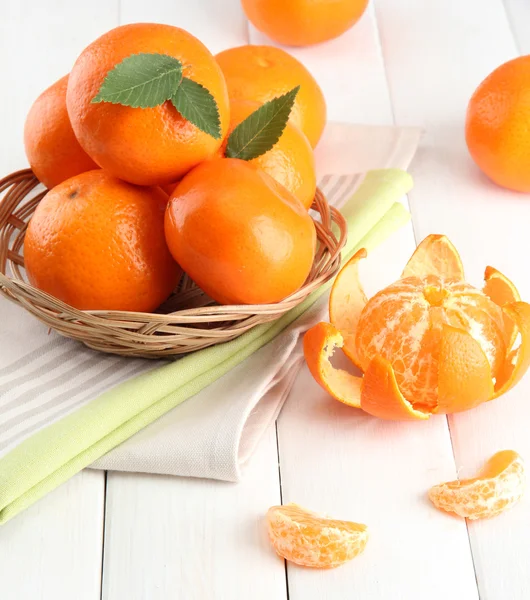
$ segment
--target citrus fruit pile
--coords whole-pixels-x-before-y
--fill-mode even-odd
[[[316,229],[308,211],[315,197],[316,181],[313,151],[326,123],[326,106],[320,87],[305,67],[283,50],[266,46],[243,46],[212,55],[200,41],[183,29],[163,24],[136,23],[115,28],[93,42],[77,58],[70,73],[52,85],[34,103],[25,122],[24,139],[27,157],[36,176],[49,190],[32,217],[25,236],[25,267],[31,284],[80,310],[154,311],[173,293],[184,270],[212,299],[225,304],[258,304],[278,302],[300,289],[310,273],[316,248]]]
[[[420,244],[403,272],[401,279],[367,300],[358,279],[358,262],[367,255],[362,249],[345,265],[335,280],[330,296],[329,309],[331,323],[319,323],[307,332],[304,339],[304,353],[309,368],[317,382],[337,400],[381,418],[393,420],[424,420],[436,413],[451,413],[467,410],[504,394],[518,382],[530,366],[530,305],[521,301],[516,288],[504,275],[489,266],[486,270],[484,288],[480,290],[465,282],[463,268],[456,249],[444,236],[430,235]],[[363,378],[344,370],[334,368],[329,359],[336,347],[341,348],[354,364],[364,372]]]

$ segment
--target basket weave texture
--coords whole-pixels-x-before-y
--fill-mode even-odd
[[[300,303],[312,292],[336,274],[340,266],[340,252],[346,241],[347,229],[346,222],[338,210],[330,206],[322,193],[318,189],[312,207],[317,214],[314,219],[318,238],[317,249],[311,272],[305,284],[295,293],[278,303],[263,305],[217,305],[185,275],[174,294],[154,313],[146,313],[119,311],[81,311],[30,285],[25,277],[23,251],[24,237],[27,225],[37,205],[46,193],[30,169],[25,169],[14,173],[0,180],[0,292],[10,300],[17,303],[60,334],[80,341],[93,349],[120,355],[159,358],[183,354],[236,338],[256,325],[276,319]]]

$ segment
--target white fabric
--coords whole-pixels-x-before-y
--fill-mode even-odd
[[[327,302],[325,298],[318,302],[299,320],[269,344],[193,398],[177,407],[94,463],[91,468],[212,478],[233,481],[240,479],[242,470],[268,426],[275,420],[291,388],[302,360],[301,335],[313,324],[326,317]],[[24,439],[82,406],[105,391],[134,376],[160,366],[163,362],[103,355],[57,335],[20,308],[0,297],[0,457]],[[417,147],[421,132],[418,128],[376,127],[329,123],[316,152],[317,172],[321,186],[332,204],[339,205],[349,198],[363,176],[353,174],[376,168],[407,168]]]

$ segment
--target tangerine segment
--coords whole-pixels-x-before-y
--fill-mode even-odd
[[[477,477],[465,480],[457,480],[434,486],[429,491],[429,498],[438,509],[453,513],[465,518],[476,519],[493,517],[511,508],[522,496],[524,488],[524,465],[520,456],[514,450],[505,450],[497,453],[489,459]]]
[[[344,340],[343,351],[353,363],[359,366],[359,362],[355,354],[355,335],[358,321],[367,299],[359,280],[358,267],[359,260],[367,257],[367,251],[363,248],[358,251],[346,264],[336,277],[331,290],[329,302],[329,310],[330,320],[334,327],[339,330]]]
[[[494,389],[489,361],[480,345],[468,332],[448,325],[443,325],[439,360],[438,405],[434,412],[451,413],[470,409],[485,401],[489,400],[493,395]]]
[[[530,304],[523,302],[514,302],[514,303],[504,305],[502,311],[515,323],[516,331],[520,334],[521,338],[520,346],[510,352],[496,380],[495,388],[495,392],[491,399],[497,398],[513,387],[524,375],[530,366]]]
[[[272,506],[267,513],[267,522],[269,538],[276,552],[285,559],[303,566],[317,568],[329,568],[336,567],[356,557],[365,549],[368,539],[368,531],[365,525],[352,522],[329,519],[292,503],[284,506]]]
[[[334,368],[328,359],[333,355],[335,348],[343,348],[343,336],[332,324],[321,322],[308,330],[304,336],[303,344],[305,358],[309,369],[314,378],[321,387],[337,400],[347,405],[359,408],[361,391],[362,378],[353,375],[344,370]]]
[[[408,262],[401,276],[403,278],[414,276],[422,278],[431,275],[436,275],[442,278],[459,279],[464,280],[464,269],[459,255],[456,249],[446,236],[442,235],[431,234],[424,239],[419,245]]]
[[[361,396],[361,408],[371,415],[388,420],[425,420],[430,417],[430,413],[414,408],[410,402],[401,394],[390,362],[382,357],[376,356],[371,362],[364,375]]]
[[[489,265],[485,271],[484,279],[485,283],[483,291],[491,300],[501,307],[508,303],[516,302],[521,300],[519,292],[513,282],[499,271]],[[505,314],[505,339],[508,351],[514,345],[517,334],[514,322]]]

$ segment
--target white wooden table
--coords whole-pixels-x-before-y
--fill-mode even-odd
[[[160,600],[176,599],[253,600],[400,600],[521,600],[530,598],[530,493],[514,511],[488,522],[470,523],[438,513],[424,499],[429,485],[472,471],[488,456],[501,448],[515,448],[530,462],[530,376],[503,398],[468,413],[412,425],[379,422],[330,400],[303,371],[279,420],[252,460],[243,483],[236,485],[209,481],[85,471],[0,529],[0,599],[7,600]],[[530,299],[530,198],[493,187],[473,166],[465,148],[463,126],[467,101],[478,83],[495,67],[518,54],[530,51],[530,1],[520,0],[374,0],[359,25],[339,39],[325,45],[292,51],[311,69],[325,91],[330,119],[371,124],[423,125],[426,132],[411,169],[416,185],[409,198],[413,221],[367,261],[362,274],[370,293],[396,278],[417,241],[432,232],[447,233],[460,250],[471,281],[479,284],[485,264],[495,265],[516,281],[524,298]],[[215,52],[231,46],[265,41],[246,21],[236,0],[2,0],[0,27],[0,165],[3,173],[25,166],[21,134],[27,109],[40,91],[69,70],[77,54],[90,41],[115,25],[138,21],[166,22],[189,29]],[[262,527],[264,511],[281,500],[292,501],[335,516],[368,523],[372,536],[364,555],[340,569],[319,572],[287,566],[271,552]]]

